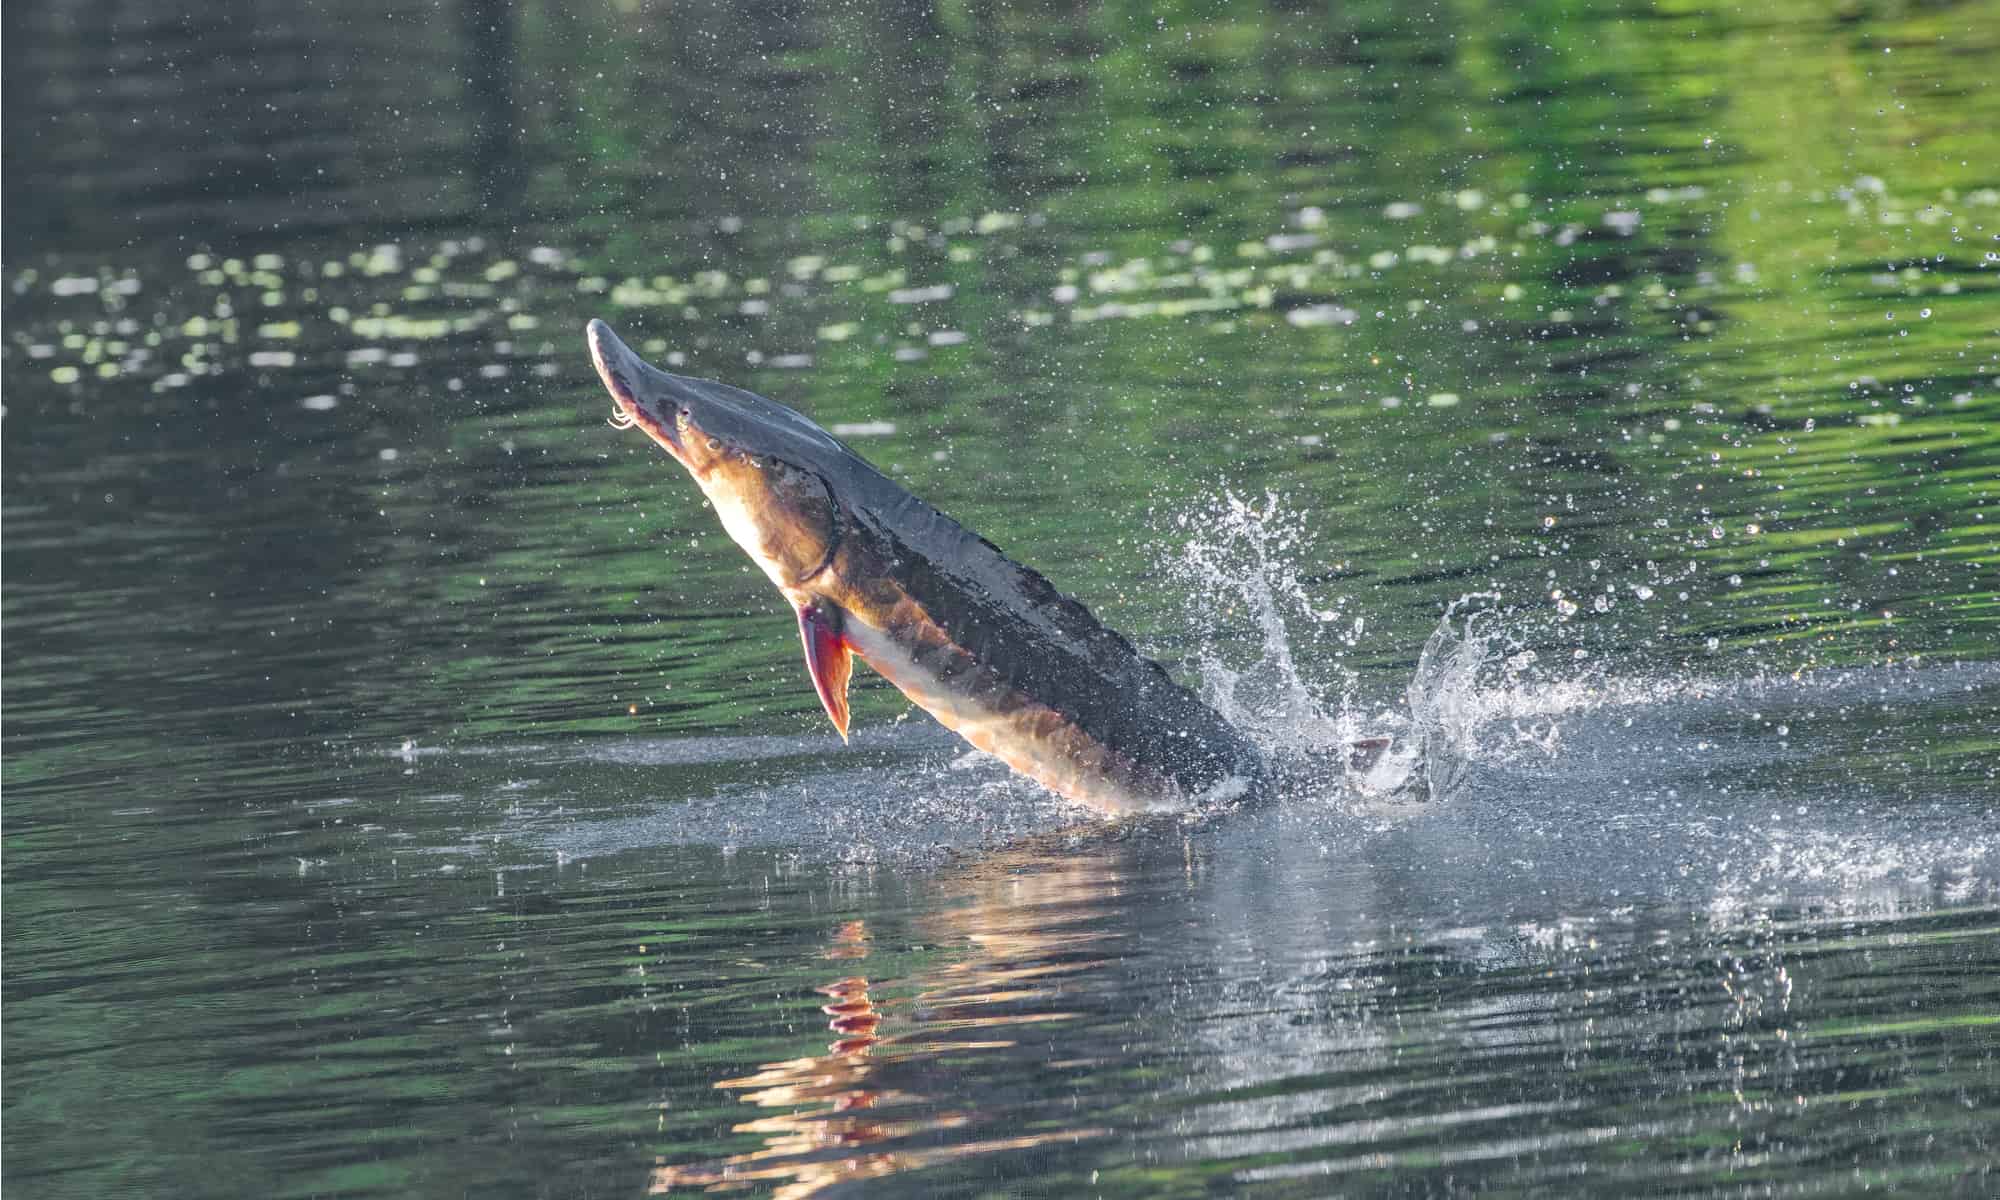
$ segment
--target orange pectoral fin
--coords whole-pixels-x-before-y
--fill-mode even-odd
[[[849,716],[847,690],[852,671],[853,655],[840,630],[840,615],[838,609],[825,609],[814,603],[798,609],[799,626],[808,670],[823,706],[844,741],[848,738]]]

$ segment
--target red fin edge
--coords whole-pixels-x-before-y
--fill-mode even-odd
[[[840,631],[839,610],[825,610],[816,604],[798,608],[799,627],[808,671],[823,706],[844,741],[848,739],[849,713],[847,691],[852,669],[852,654]]]

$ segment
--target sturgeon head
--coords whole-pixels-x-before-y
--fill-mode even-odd
[[[603,320],[591,320],[586,330],[593,363],[615,406],[614,426],[639,428],[683,466],[702,489],[730,536],[795,606],[810,672],[825,709],[844,740],[850,719],[846,691],[852,657],[839,636],[838,618],[811,598],[813,581],[830,570],[840,541],[841,511],[829,475],[838,475],[854,455],[824,430],[798,412],[739,388],[663,372],[638,357]]]
[[[793,605],[813,687],[843,739],[849,727],[847,688],[856,655],[965,740],[1068,798],[1108,811],[1172,807],[1240,785],[1261,768],[1257,752],[1228,723],[1073,599],[889,479],[805,416],[781,404],[729,385],[670,374],[643,361],[600,319],[586,328],[593,363],[615,406],[614,425],[641,429],[686,469],[710,500],[725,529]]]

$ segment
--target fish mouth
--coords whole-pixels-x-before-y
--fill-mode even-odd
[[[591,319],[586,328],[586,337],[594,367],[614,403],[615,414],[610,423],[619,428],[639,427],[686,466],[677,431],[660,406],[641,397],[637,385],[652,370],[602,319]]]

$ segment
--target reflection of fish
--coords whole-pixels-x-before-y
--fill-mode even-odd
[[[1048,841],[1030,840],[943,877],[953,902],[937,907],[936,939],[957,950],[915,975],[886,985],[908,997],[893,1020],[882,1011],[869,976],[852,973],[818,987],[834,1040],[823,1055],[765,1063],[755,1073],[714,1084],[766,1112],[732,1125],[732,1132],[761,1136],[764,1145],[719,1159],[654,1163],[648,1193],[769,1187],[776,1200],[801,1200],[833,1187],[910,1174],[954,1162],[1095,1139],[1111,1131],[1074,1122],[1074,1113],[1022,1121],[1037,1097],[933,1090],[959,1073],[936,1070],[940,1063],[965,1064],[973,1055],[1030,1056],[1040,1072],[1087,1074],[1091,1068],[1075,1060],[1060,1065],[1043,1060],[1052,1035],[1041,1032],[1087,1017],[1069,1006],[1069,997],[1090,994],[1126,915],[1110,907],[1128,882],[1126,860],[1136,842],[1150,850],[1160,845],[1141,827],[1097,843],[1069,832]],[[823,955],[847,971],[864,971],[872,940],[864,920],[841,924]],[[1176,863],[1187,851],[1178,822],[1168,827]]]
[[[1239,787],[1262,770],[1256,749],[1211,708],[1047,581],[894,483],[799,412],[735,387],[664,373],[641,360],[601,321],[591,321],[587,333],[593,361],[618,410],[614,424],[640,427],[694,475],[728,531],[794,606],[813,684],[837,729],[847,735],[850,662],[856,654],[947,727],[1058,793],[1109,812],[1170,807]]]

